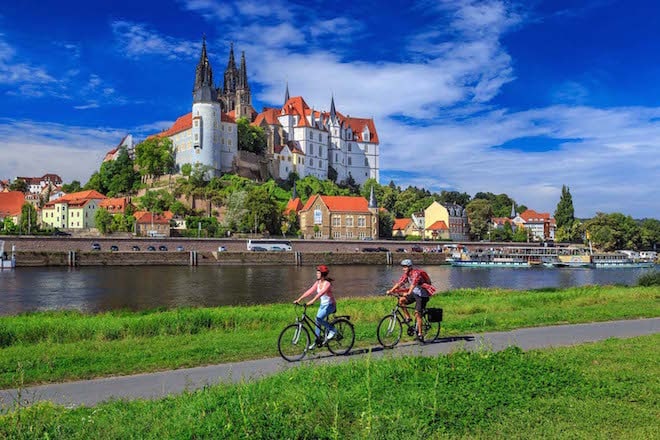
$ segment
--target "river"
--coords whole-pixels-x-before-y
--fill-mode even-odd
[[[131,266],[101,267],[97,266],[80,268],[28,267],[0,271],[0,315],[10,315],[22,312],[67,309],[95,312],[123,309],[138,310],[184,306],[224,306],[246,304],[264,304],[291,301],[314,282],[315,274],[314,267],[276,266]],[[634,285],[641,274],[654,269],[628,268],[624,269],[490,268],[464,268],[445,266],[427,266],[426,269],[438,290],[481,287],[496,287],[514,289],[564,288],[573,286],[619,284]],[[331,268],[335,294],[338,299],[355,296],[374,296],[387,290],[401,274],[399,266],[335,266]]]

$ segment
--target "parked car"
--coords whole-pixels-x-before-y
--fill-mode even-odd
[[[177,246],[176,250],[180,252],[184,251],[184,247],[180,245],[178,246]]]
[[[140,251],[140,247],[136,245],[132,246],[132,251]]]
[[[99,243],[92,243],[91,247],[93,251],[100,251],[101,249],[101,247]]]
[[[119,249],[117,245],[111,245],[110,250],[114,252],[119,251]]]
[[[65,232],[67,231],[56,230],[51,234],[54,236],[71,236],[71,233]]]
[[[366,248],[362,248],[362,252],[378,252],[378,248],[372,247],[364,247]]]
[[[156,251],[156,248],[153,246],[151,245],[147,247],[147,251]]]
[[[225,246],[219,246],[218,248],[218,252],[226,252],[227,250]]]
[[[168,251],[168,248],[164,245],[160,245],[158,249],[160,251]]]
[[[384,247],[380,247],[376,248],[378,252],[389,252],[389,249]]]
[[[406,251],[406,249],[404,248],[398,248],[394,251],[398,252],[402,252],[405,253]]]
[[[411,247],[411,251],[414,252],[423,252],[422,246],[414,245]]]

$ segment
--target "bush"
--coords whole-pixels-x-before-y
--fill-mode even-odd
[[[638,285],[646,287],[660,285],[660,271],[656,270],[655,271],[647,273],[641,276],[638,280]]]

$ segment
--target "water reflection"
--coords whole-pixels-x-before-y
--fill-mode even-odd
[[[0,314],[4,315],[37,310],[74,309],[93,312],[119,309],[142,310],[160,307],[191,306],[213,306],[274,303],[291,301],[316,280],[314,267],[274,266],[206,266],[200,267],[170,266],[142,267],[25,268],[9,271],[0,271]],[[425,267],[439,290],[462,288],[495,287],[515,289],[560,288],[592,284],[635,284],[641,274],[652,269],[580,269],[458,268],[446,266]],[[338,298],[382,294],[402,275],[399,266],[333,266],[331,275],[335,280],[334,290]]]

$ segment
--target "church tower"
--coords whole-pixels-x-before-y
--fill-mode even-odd
[[[252,119],[253,110],[251,100],[251,93],[247,78],[247,71],[245,57],[245,53],[242,51],[240,66],[237,79],[235,105],[235,115],[237,119],[244,117],[251,121]]]
[[[207,54],[206,43],[204,38],[200,58],[196,69],[193,93],[192,118],[192,144],[194,153],[190,159],[191,164],[199,163],[204,166],[208,166],[216,170],[221,169],[220,157],[214,144],[214,137],[218,129],[221,109],[216,90],[213,84],[213,72]]]
[[[223,104],[223,111],[228,113],[236,109],[236,90],[238,85],[239,73],[236,66],[233,47],[233,43],[231,42],[228,62],[224,74],[224,82],[221,99]]]

